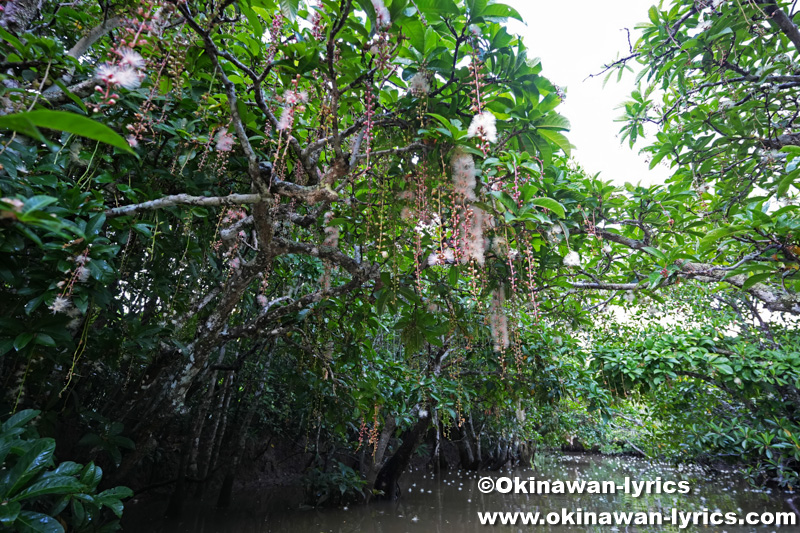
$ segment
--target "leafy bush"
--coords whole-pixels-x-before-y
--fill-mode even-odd
[[[352,468],[338,461],[333,471],[326,471],[322,468],[313,468],[304,480],[305,487],[308,501],[314,505],[331,504],[340,504],[364,499],[364,489],[367,482]]]
[[[91,462],[84,466],[70,461],[57,463],[54,456],[56,445],[54,439],[37,437],[30,423],[41,413],[36,410],[24,410],[9,417],[0,428],[0,461],[2,468],[0,479],[0,524],[6,529],[23,532],[62,533],[67,529],[78,532],[103,532],[119,530],[119,520],[104,523],[103,508],[108,508],[120,519],[123,511],[122,499],[131,497],[133,493],[126,487],[116,487],[98,493],[97,489],[102,477],[102,469]]]

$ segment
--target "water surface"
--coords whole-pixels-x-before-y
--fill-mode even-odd
[[[751,512],[792,512],[796,506],[791,493],[751,488],[733,471],[708,472],[693,466],[676,466],[629,457],[609,457],[594,455],[558,455],[542,459],[534,469],[520,468],[498,472],[469,473],[456,471],[444,472],[437,476],[429,472],[417,471],[404,475],[401,480],[402,498],[396,502],[380,502],[343,508],[301,509],[297,494],[287,490],[267,491],[251,490],[238,501],[237,508],[225,511],[214,511],[207,506],[190,510],[183,521],[169,524],[138,518],[127,523],[126,531],[214,533],[257,533],[280,532],[305,533],[402,533],[425,532],[450,533],[540,531],[584,531],[671,532],[680,530],[671,524],[659,526],[579,526],[481,525],[478,512],[526,511],[543,513],[560,512],[562,508],[602,512],[661,511],[667,515],[674,506],[681,511],[735,512],[740,515]],[[622,485],[626,476],[636,480],[688,481],[691,487],[690,494],[650,494],[637,497],[627,494],[483,494],[478,488],[478,479],[487,475],[491,477],[518,477],[570,481],[612,481]],[[800,526],[737,526],[693,526],[682,531],[743,532],[800,531]]]

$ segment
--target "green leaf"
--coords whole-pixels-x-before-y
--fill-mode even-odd
[[[2,428],[2,432],[5,433],[9,432],[13,429],[22,427],[28,423],[40,414],[40,410],[26,409],[16,413],[3,423]]]
[[[546,115],[535,123],[536,128],[540,129],[561,130],[570,130],[571,124],[567,118],[557,113],[553,112]]]
[[[25,217],[31,213],[31,212],[40,210],[49,205],[56,202],[56,198],[44,195],[39,195],[26,199],[23,206],[22,216]]]
[[[537,129],[538,134],[549,142],[562,150],[568,158],[571,154],[571,148],[572,146],[566,137],[559,132],[547,129]]]
[[[541,197],[532,199],[529,203],[536,206],[543,207],[551,211],[561,218],[565,218],[565,210],[564,206],[555,200],[550,198]]]
[[[493,196],[501,202],[506,208],[509,211],[516,214],[518,211],[518,206],[516,202],[507,192],[503,191],[492,191],[491,194]]]
[[[296,17],[298,11],[300,0],[280,0],[280,5],[281,13],[286,17],[292,20]]]
[[[129,145],[126,140],[107,126],[79,114],[65,111],[38,110],[34,111],[0,116],[0,128],[19,132],[39,140],[44,140],[37,128],[45,128],[63,131],[111,145],[131,154],[136,155],[135,151]]]
[[[18,460],[14,467],[7,471],[0,481],[0,498],[8,498],[15,495],[32,478],[47,466],[52,461],[52,457],[55,450],[55,440],[48,438],[36,440],[31,446]]]
[[[457,16],[460,15],[460,11],[457,5],[451,0],[419,0],[414,2],[421,12],[427,15],[438,15],[443,17],[445,15],[453,15]]]
[[[515,19],[521,22],[525,22],[517,10],[505,4],[496,3],[498,4],[491,4],[481,11],[480,16],[485,19],[499,22],[511,18]]]
[[[64,533],[64,530],[60,523],[52,517],[41,513],[26,511],[22,511],[17,519],[15,524],[18,531],[26,533]]]
[[[746,291],[752,288],[756,284],[768,279],[772,277],[775,274],[772,272],[768,272],[766,273],[762,273],[751,276],[744,282],[741,288],[742,290]]]
[[[743,226],[738,225],[734,226],[722,227],[710,231],[704,238],[700,240],[698,247],[699,251],[704,251],[710,248],[719,240],[726,236],[736,233],[745,229]]]
[[[800,168],[799,168],[789,173],[781,179],[776,189],[776,196],[779,198],[785,196],[790,186],[794,184],[795,179],[800,175]]]
[[[99,483],[102,478],[102,469],[94,464],[92,461],[85,466],[80,478],[80,481],[91,488],[95,488]]]
[[[722,363],[724,364],[715,364],[714,366],[722,373],[726,375],[731,375],[735,374],[733,369],[730,365],[726,364]]]
[[[457,287],[459,276],[459,267],[454,265],[449,268],[450,269],[448,273],[449,277],[449,282],[452,287]]]
[[[34,336],[33,333],[25,332],[18,335],[17,336],[14,341],[14,346],[15,350],[19,351],[21,350],[30,343]]]
[[[47,477],[35,482],[16,494],[11,500],[17,502],[50,494],[72,494],[84,491],[87,488],[75,478],[70,476],[59,475]]]
[[[643,247],[642,250],[653,256],[657,258],[665,261],[667,260],[667,256],[662,252],[661,251],[651,247]]]
[[[49,347],[56,347],[57,345],[54,339],[49,335],[42,333],[36,333],[34,343],[36,344]]]
[[[4,524],[10,526],[17,518],[19,514],[21,509],[21,505],[16,502],[9,502],[0,504],[0,524]]]

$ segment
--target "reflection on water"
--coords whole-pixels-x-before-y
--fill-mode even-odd
[[[674,526],[524,526],[483,526],[478,519],[478,512],[501,511],[560,512],[562,508],[601,512],[659,511],[668,514],[673,507],[684,512],[705,510],[738,513],[792,511],[791,494],[767,490],[750,489],[734,472],[717,472],[710,476],[696,467],[672,466],[626,457],[608,457],[585,455],[568,455],[548,458],[536,469],[521,468],[489,473],[446,472],[438,476],[421,472],[409,473],[401,479],[403,498],[393,503],[382,502],[340,509],[299,510],[297,504],[279,503],[281,493],[257,495],[260,505],[252,501],[240,509],[221,512],[197,509],[181,522],[168,524],[136,519],[126,525],[125,531],[216,533],[256,533],[279,532],[306,533],[402,533],[425,532],[448,533],[497,531],[578,531],[609,532],[680,531]],[[560,480],[612,481],[622,485],[626,476],[636,480],[688,481],[693,489],[690,494],[651,494],[638,497],[624,494],[482,494],[478,489],[478,479],[485,475]],[[755,531],[800,531],[800,526],[701,526],[681,531],[706,531],[736,533]]]

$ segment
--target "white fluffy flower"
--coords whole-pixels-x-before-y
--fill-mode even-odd
[[[579,267],[581,264],[581,259],[579,253],[571,250],[563,259],[563,264],[568,267]]]
[[[602,248],[602,251],[607,254],[610,254],[612,251],[612,249],[610,245],[609,244],[605,244]]]
[[[287,106],[283,111],[281,117],[278,122],[277,129],[279,130],[283,130],[291,128],[293,121],[293,110]]]
[[[483,140],[495,143],[497,140],[496,117],[489,111],[484,111],[479,114],[474,116],[468,129],[468,136],[473,137],[477,136]]]
[[[217,134],[216,140],[216,150],[222,152],[226,152],[231,151],[234,144],[234,140],[233,136],[229,132],[222,131]]]
[[[119,64],[123,67],[127,67],[135,69],[141,69],[145,67],[145,61],[141,55],[137,52],[129,48],[124,48],[120,53],[121,58]]]
[[[626,292],[623,298],[626,302],[631,303],[634,301],[635,297],[634,293],[631,291],[626,291]]]
[[[79,266],[76,270],[76,277],[79,282],[85,282],[89,280],[90,274],[90,269],[85,266]]]
[[[410,79],[409,84],[409,89],[411,93],[418,96],[428,94],[430,91],[430,84],[426,75],[422,72],[418,72]]]
[[[477,198],[474,190],[476,186],[476,170],[473,158],[470,154],[459,150],[453,157],[451,162],[453,173],[454,191],[457,197],[462,198],[468,201],[475,201]]]
[[[62,313],[67,311],[71,307],[71,303],[69,299],[58,295],[49,307],[54,313]]]
[[[376,18],[377,24],[379,28],[385,28],[390,26],[391,22],[390,13],[384,4],[383,0],[371,0],[376,13]]]
[[[141,79],[139,74],[135,69],[128,67],[123,67],[104,63],[97,68],[96,77],[108,85],[116,86],[120,86],[130,90],[138,88],[141,84]]]
[[[306,103],[308,102],[308,93],[305,91],[297,91],[289,90],[284,93],[284,102],[288,105],[294,105]]]

